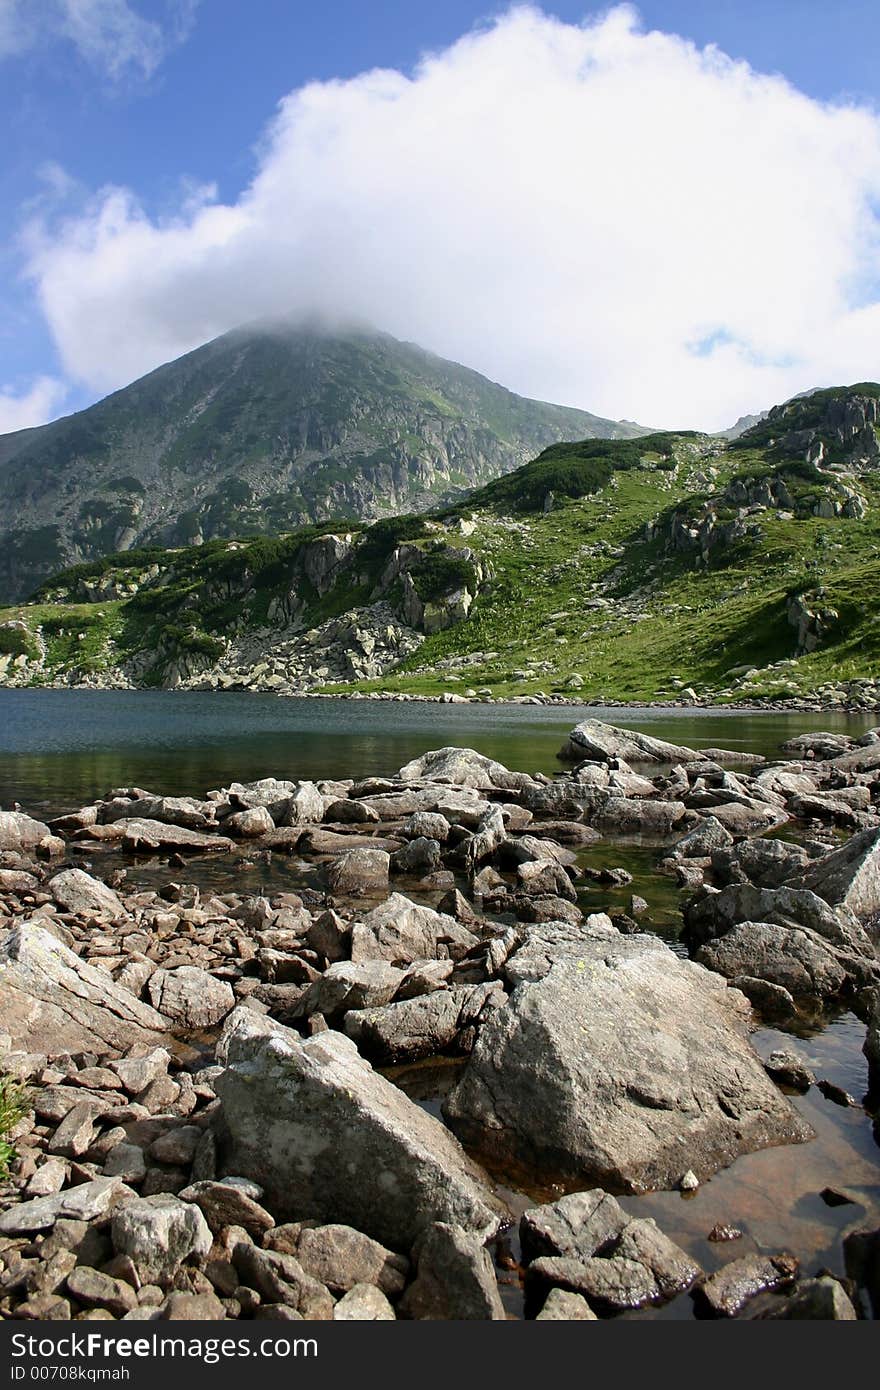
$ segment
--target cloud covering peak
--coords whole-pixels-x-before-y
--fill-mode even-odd
[[[785,82],[672,35],[644,31],[632,7],[620,6],[578,27],[531,8],[516,8],[442,51],[425,56],[412,74],[377,69],[350,80],[311,83],[286,97],[258,147],[256,175],[234,204],[219,203],[211,189],[188,194],[173,219],[153,220],[130,189],[105,188],[73,219],[29,226],[27,264],[67,373],[96,392],[112,389],[241,322],[281,314],[364,321],[474,367],[520,392],[654,425],[716,428],[808,386],[880,376],[880,118],[867,108],[832,106],[809,99]]]

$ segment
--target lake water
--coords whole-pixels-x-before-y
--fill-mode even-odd
[[[826,729],[858,734],[877,723],[877,715],[630,709],[330,701],[229,693],[0,691],[0,695],[0,806],[18,800],[27,811],[48,815],[75,808],[119,785],[139,785],[163,794],[199,794],[229,782],[265,776],[313,778],[391,774],[412,757],[445,744],[469,745],[517,770],[553,773],[561,768],[556,755],[573,723],[592,716],[696,747],[724,747],[776,757],[780,743],[799,732]],[[774,1149],[743,1157],[687,1198],[673,1192],[623,1199],[633,1213],[652,1216],[709,1270],[750,1251],[795,1253],[809,1275],[825,1268],[843,1274],[842,1239],[847,1230],[880,1226],[880,1155],[870,1117],[862,1107],[836,1106],[815,1089],[791,1100],[812,1124],[817,1137],[808,1144]],[[603,842],[584,853],[584,864],[629,867],[635,882],[625,889],[585,888],[579,897],[585,910],[625,909],[634,889],[649,901],[649,924],[676,945],[680,895],[673,881],[655,872],[656,850]],[[867,1087],[863,1024],[845,1012],[795,1039],[763,1028],[753,1038],[762,1055],[793,1044],[819,1077],[830,1079],[861,1101]],[[297,885],[297,865],[276,857],[274,865],[193,861],[187,876],[209,885],[253,892]],[[397,1078],[414,1097],[436,1112],[439,1106],[437,1071],[408,1068]],[[129,883],[155,884],[168,878],[168,866],[144,861],[129,868]],[[711,1244],[706,1235],[718,1223],[742,1227],[744,1238],[732,1244]],[[663,1308],[636,1316],[678,1318],[692,1315],[686,1295]],[[843,1189],[848,1201],[830,1206],[820,1195],[825,1188]],[[511,1312],[521,1307],[515,1279],[503,1289]],[[515,1210],[532,1203],[532,1194],[508,1192]]]

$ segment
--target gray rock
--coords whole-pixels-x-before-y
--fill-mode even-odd
[[[446,747],[426,753],[402,767],[398,775],[402,781],[432,780],[449,782],[461,787],[476,789],[518,789],[527,784],[532,784],[534,779],[523,773],[512,772],[500,763],[481,754],[472,749],[460,747]]]
[[[866,1037],[863,1049],[868,1062],[869,1074],[869,1088],[872,1094],[880,1094],[880,989],[874,993],[868,1020],[868,1025]]]
[[[104,1308],[115,1317],[122,1317],[137,1304],[137,1296],[130,1284],[87,1266],[79,1266],[72,1271],[67,1279],[67,1291],[83,1308]]]
[[[858,1316],[853,1304],[839,1281],[829,1276],[800,1280],[788,1296],[768,1298],[764,1306],[755,1311],[750,1311],[750,1317],[762,1320],[857,1320]]]
[[[227,1226],[238,1226],[245,1230],[257,1241],[275,1226],[274,1218],[257,1200],[239,1185],[229,1181],[202,1180],[186,1187],[178,1194],[181,1200],[195,1203],[200,1209],[213,1233],[217,1233]]]
[[[43,841],[52,835],[48,826],[21,812],[10,812],[0,811],[0,851],[28,852],[33,850]]]
[[[379,1007],[347,1012],[344,1019],[344,1030],[357,1044],[361,1053],[378,1063],[420,1059],[444,1051],[456,1050],[463,1031],[478,1025],[483,1010],[497,990],[497,986],[490,984],[443,990]]]
[[[58,873],[49,880],[47,887],[58,904],[67,911],[80,915],[104,914],[110,917],[121,916],[124,912],[123,905],[117,894],[103,883],[76,867]]]
[[[534,1308],[543,1306],[549,1290],[555,1287],[582,1295],[596,1312],[606,1315],[639,1308],[660,1301],[661,1293],[653,1275],[643,1264],[619,1256],[592,1258],[582,1261],[561,1257],[542,1257],[527,1266],[525,1285],[527,1317]]]
[[[31,1051],[36,1046],[45,1047],[51,1041],[52,1051],[125,1052],[134,1045],[153,1046],[167,1034],[169,1021],[116,983],[107,971],[94,967],[70,950],[46,929],[32,922],[20,923],[0,941],[0,1015],[13,1047]]]
[[[693,1291],[696,1309],[702,1316],[733,1317],[753,1298],[760,1293],[789,1287],[797,1277],[798,1262],[789,1255],[769,1256],[750,1254],[724,1266],[709,1277]]]
[[[0,1235],[26,1234],[48,1229],[63,1219],[86,1222],[102,1216],[117,1202],[127,1195],[133,1195],[119,1177],[101,1177],[52,1195],[38,1198],[12,1207],[0,1214]]]
[[[425,875],[433,872],[441,866],[440,843],[436,840],[423,837],[409,839],[404,847],[391,855],[390,868],[393,873],[405,875]]]
[[[367,913],[361,922],[355,923],[352,932],[352,961],[356,963],[371,960],[383,959],[398,965],[439,957],[458,959],[478,944],[478,938],[454,918],[417,904],[401,894],[395,892],[383,903]]]
[[[692,858],[696,859],[709,857],[716,851],[721,851],[733,844],[733,837],[729,830],[714,816],[701,817],[698,823],[671,846],[671,852],[682,858]]]
[[[605,918],[592,917],[583,929],[551,925],[527,929],[523,945],[508,960],[504,970],[514,988],[508,1004],[487,1017],[461,1080],[443,1104],[448,1121],[467,1145],[499,1162],[524,1164],[565,1181],[598,1182],[624,1192],[675,1187],[685,1166],[705,1178],[741,1154],[779,1143],[803,1141],[813,1133],[769,1080],[747,1039],[750,1010],[743,997],[707,970],[681,960],[656,937],[618,935]]]
[[[265,1301],[288,1306],[304,1318],[318,1320],[330,1320],[333,1316],[333,1299],[326,1287],[306,1273],[297,1259],[290,1255],[275,1250],[259,1249],[250,1243],[241,1241],[233,1249],[233,1261],[243,1284],[255,1289]]]
[[[388,888],[390,856],[386,851],[379,849],[355,848],[341,854],[326,866],[326,878],[331,892],[352,896],[368,893],[386,892]]]
[[[226,1166],[261,1183],[275,1217],[296,1218],[306,1212],[319,1221],[343,1222],[394,1248],[409,1248],[426,1223],[445,1219],[488,1236],[497,1229],[499,1206],[482,1171],[469,1159],[441,1123],[422,1110],[360,1058],[352,1041],[337,1033],[322,1033],[302,1043],[296,1035],[242,1007],[228,1021],[220,1051],[228,1064],[215,1083],[231,1144]]]
[[[336,1304],[333,1311],[333,1320],[394,1320],[396,1315],[392,1306],[385,1295],[372,1284],[357,1284],[346,1293]]]
[[[711,855],[713,872],[718,883],[723,885],[747,881],[759,887],[777,888],[809,863],[809,857],[802,846],[775,839],[756,838],[744,840],[733,848],[715,850]]]
[[[305,1271],[336,1294],[346,1293],[358,1285],[374,1285],[386,1296],[397,1296],[404,1290],[410,1264],[406,1257],[395,1253],[350,1226],[335,1224],[311,1228],[306,1226],[300,1234],[296,1248],[296,1255]]]
[[[829,1001],[839,996],[847,987],[848,975],[834,951],[818,937],[809,931],[762,922],[744,922],[731,929],[724,935],[701,946],[694,956],[697,961],[732,980],[744,975],[766,980],[785,989],[795,998]]]
[[[809,889],[834,907],[846,907],[859,918],[867,918],[880,911],[880,829],[869,829],[853,836],[840,848],[814,862],[799,874],[789,879],[790,886]]]
[[[192,1257],[205,1257],[213,1245],[211,1232],[199,1208],[172,1195],[164,1193],[137,1199],[120,1206],[114,1211],[111,1224],[112,1241],[116,1253],[129,1256],[138,1269],[142,1282],[166,1286],[173,1278],[180,1265]]]
[[[119,1077],[128,1095],[136,1095],[142,1092],[148,1085],[166,1074],[170,1061],[170,1055],[165,1048],[154,1048],[148,1052],[112,1061],[111,1068]]]
[[[170,1294],[161,1306],[158,1315],[158,1321],[218,1321],[226,1318],[226,1309],[222,1301],[213,1293],[205,1291],[198,1293],[175,1292]]]
[[[293,1012],[294,1018],[303,1018],[318,1013],[331,1020],[350,1010],[381,1008],[392,1000],[406,978],[406,973],[386,960],[372,959],[359,962],[343,961],[332,964],[319,979],[313,982],[302,995]]]
[[[654,1220],[639,1218],[629,1222],[614,1250],[614,1256],[636,1261],[651,1272],[664,1299],[671,1299],[690,1288],[703,1273],[698,1263],[659,1229]]]
[[[217,834],[210,834],[143,818],[137,817],[121,820],[123,852],[129,854],[148,854],[172,851],[184,854],[197,854],[230,852],[234,847],[234,842],[231,838]]]
[[[798,1055],[790,1051],[773,1051],[763,1063],[768,1073],[775,1082],[805,1093],[815,1081],[815,1076]]]
[[[213,1026],[225,1017],[235,1005],[235,996],[228,982],[217,979],[206,971],[194,966],[180,966],[172,970],[158,969],[150,976],[147,987],[154,1006],[181,1028],[192,1032]]]
[[[668,801],[644,798],[630,799],[613,795],[594,809],[590,817],[590,824],[603,834],[624,837],[636,836],[657,839],[664,839],[675,833],[687,815],[687,809],[682,801],[674,800]]]
[[[560,759],[575,761],[588,759],[605,762],[618,758],[630,763],[687,763],[701,761],[703,756],[692,749],[660,740],[634,730],[623,729],[596,719],[591,718],[576,724],[559,754]]]
[[[524,1261],[528,1262],[544,1256],[558,1256],[580,1260],[585,1260],[614,1246],[627,1226],[629,1218],[614,1197],[598,1188],[584,1192],[569,1194],[552,1203],[526,1210],[520,1220],[520,1238]]]
[[[400,1303],[400,1313],[408,1318],[424,1320],[504,1320],[505,1316],[491,1259],[480,1239],[471,1232],[453,1224],[437,1222],[426,1229],[414,1252],[417,1263],[417,1276],[407,1289]]]
[[[256,839],[270,833],[276,828],[270,813],[265,807],[254,807],[234,813],[224,820],[224,831],[238,838],[249,839]]]
[[[597,1316],[592,1310],[583,1296],[557,1287],[551,1287],[542,1309],[537,1315],[536,1320],[597,1320]]]

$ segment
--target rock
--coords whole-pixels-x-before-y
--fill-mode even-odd
[[[757,1294],[787,1287],[793,1283],[798,1274],[798,1262],[791,1256],[785,1254],[771,1257],[751,1254],[725,1265],[700,1284],[693,1293],[698,1315],[712,1317],[733,1317]]]
[[[750,1011],[742,996],[724,986],[712,973],[680,959],[656,937],[618,935],[605,917],[594,916],[582,929],[554,925],[528,928],[522,945],[503,967],[513,990],[508,1004],[487,1016],[461,1080],[443,1104],[448,1122],[467,1145],[497,1161],[541,1170],[543,1181],[597,1182],[624,1192],[675,1187],[685,1165],[705,1178],[745,1152],[781,1143],[803,1141],[812,1133],[769,1079],[747,1040]]]
[[[329,966],[322,976],[306,989],[293,1010],[293,1016],[298,1019],[320,1014],[327,1018],[334,1018],[352,1010],[380,1008],[392,1000],[406,977],[404,971],[383,960],[368,960],[363,962],[343,961]]]
[[[557,1287],[551,1287],[542,1309],[537,1315],[536,1320],[597,1320],[597,1316],[592,1310],[584,1297]]]
[[[173,1278],[180,1265],[192,1257],[207,1256],[212,1244],[211,1232],[199,1208],[172,1195],[164,1193],[137,1199],[117,1208],[112,1217],[111,1230],[113,1245],[117,1254],[128,1255],[137,1267],[142,1282],[166,1286]]]
[[[428,1227],[414,1251],[417,1264],[417,1277],[407,1289],[399,1305],[401,1314],[409,1318],[425,1320],[504,1320],[505,1316],[491,1259],[480,1239],[471,1232],[453,1224],[438,1222]]]
[[[408,1258],[395,1253],[351,1227],[343,1225],[327,1225],[303,1229],[298,1240],[295,1253],[305,1271],[336,1294],[348,1292],[358,1285],[374,1285],[386,1296],[397,1296],[404,1290],[409,1269]]]
[[[104,914],[114,918],[124,913],[123,905],[117,894],[103,883],[81,870],[74,868],[57,873],[47,884],[47,888],[59,905],[67,911],[80,915]]]
[[[662,839],[674,834],[678,826],[685,820],[687,809],[682,801],[667,801],[644,798],[634,799],[612,796],[594,810],[591,816],[591,825],[605,835],[623,837],[634,836]]]
[[[569,1194],[552,1203],[526,1210],[520,1220],[520,1238],[524,1261],[528,1262],[544,1256],[558,1256],[580,1260],[585,1260],[615,1245],[630,1220],[614,1197],[597,1188],[584,1192]]]
[[[407,839],[415,839],[424,838],[442,843],[446,842],[449,837],[450,825],[444,816],[436,812],[422,812],[414,813],[406,819],[401,827],[401,831]]]
[[[695,859],[709,857],[715,852],[733,844],[733,836],[717,817],[709,815],[701,818],[698,823],[671,847],[671,852],[682,858]]]
[[[473,789],[518,789],[527,784],[532,784],[534,779],[525,774],[510,771],[498,762],[478,753],[472,749],[460,747],[445,747],[427,753],[401,767],[398,776],[403,781],[442,781]]]
[[[276,1225],[273,1216],[239,1185],[229,1181],[216,1181],[206,1180],[197,1182],[185,1188],[178,1194],[181,1200],[195,1203],[202,1212],[212,1232],[216,1233],[226,1226],[239,1226],[257,1241]]]
[[[350,954],[350,925],[332,909],[328,909],[313,920],[308,929],[306,939],[308,946],[330,963],[341,961]]]
[[[626,730],[593,718],[581,722],[573,728],[559,755],[561,759],[573,761],[588,759],[605,762],[620,758],[629,763],[688,763],[701,761],[704,755],[684,746],[672,744],[633,730]]]
[[[149,978],[147,988],[154,1006],[177,1025],[189,1031],[196,1031],[213,1026],[222,1020],[235,1005],[235,997],[231,986],[225,981],[217,979],[206,971],[195,966],[180,966],[172,970],[158,969]]]
[[[155,1048],[145,1054],[122,1058],[111,1062],[111,1068],[119,1077],[125,1090],[131,1095],[136,1095],[145,1090],[148,1085],[167,1073],[171,1056],[165,1048]]]
[[[52,1195],[38,1198],[12,1207],[0,1214],[0,1235],[13,1235],[30,1233],[48,1229],[63,1219],[86,1222],[104,1215],[112,1205],[130,1192],[118,1177],[100,1177]]]
[[[785,886],[778,889],[760,888],[747,883],[730,885],[717,893],[707,892],[699,893],[684,906],[685,940],[694,949],[705,942],[722,935],[730,928],[744,922],[775,923],[783,927],[807,929],[835,948],[842,948],[849,956],[864,958],[867,978],[876,959],[870,939],[846,907],[832,907],[812,891]]]
[[[380,958],[399,965],[443,956],[459,959],[478,944],[478,938],[454,918],[417,904],[401,894],[394,893],[383,903],[368,913],[352,930],[352,961],[356,963]]]
[[[361,1053],[377,1063],[418,1060],[441,1052],[456,1051],[463,1032],[478,1025],[483,1010],[497,989],[496,985],[488,984],[438,991],[378,1008],[346,1012],[343,1025],[346,1034],[356,1042]]]
[[[306,1212],[319,1221],[349,1224],[392,1248],[409,1248],[426,1223],[444,1219],[489,1236],[498,1228],[498,1205],[482,1172],[466,1155],[441,1123],[422,1110],[360,1058],[352,1041],[337,1033],[322,1033],[306,1041],[241,1007],[228,1022],[221,1051],[228,1064],[215,1083],[231,1144],[226,1166],[261,1183],[275,1217],[294,1218]]]
[[[129,1185],[137,1186],[143,1182],[147,1172],[147,1166],[144,1153],[140,1146],[123,1141],[113,1147],[105,1161],[103,1171],[105,1176],[117,1176]]]
[[[122,851],[128,854],[148,854],[173,851],[180,854],[229,853],[234,847],[234,842],[231,838],[217,834],[209,834],[144,818],[123,819],[119,824],[122,829]]]
[[[691,1257],[660,1230],[653,1219],[630,1220],[614,1250],[614,1256],[636,1261],[651,1272],[664,1299],[671,1299],[690,1288],[703,1273],[702,1269]]]
[[[525,1280],[526,1316],[536,1307],[543,1306],[549,1290],[555,1287],[582,1295],[594,1310],[604,1315],[635,1309],[660,1301],[660,1290],[652,1274],[644,1265],[622,1257],[612,1256],[607,1258],[592,1258],[582,1261],[560,1257],[541,1257],[528,1266]]]
[[[847,973],[832,949],[812,933],[798,928],[791,929],[765,922],[745,922],[734,927],[724,935],[703,945],[695,954],[696,960],[732,980],[745,976],[765,979],[787,990],[794,999],[833,1000],[844,991],[848,983]]]
[[[232,782],[229,787],[212,794],[216,796],[221,803],[225,801],[238,810],[265,808],[276,825],[282,824],[287,817],[291,801],[300,784],[290,781],[268,777],[249,783]],[[323,813],[323,797],[321,803]]]
[[[287,1305],[304,1318],[329,1321],[333,1316],[333,1299],[326,1287],[306,1273],[297,1259],[288,1254],[272,1250],[260,1249],[247,1242],[238,1242],[233,1251],[233,1260],[242,1282],[253,1288],[268,1302]]]
[[[41,842],[52,836],[48,826],[21,812],[8,812],[0,811],[0,851],[9,851],[26,853],[37,848]]]
[[[832,1276],[801,1280],[788,1296],[769,1299],[763,1308],[750,1314],[754,1318],[764,1320],[857,1320],[858,1316],[853,1304],[839,1281]]]
[[[120,1318],[137,1304],[137,1297],[134,1289],[127,1283],[87,1266],[79,1266],[71,1272],[67,1279],[67,1291],[83,1308],[103,1308],[115,1317]]]
[[[806,1092],[815,1081],[815,1076],[798,1055],[788,1051],[773,1051],[764,1062],[765,1069],[774,1081],[800,1092]]]
[[[700,1184],[699,1180],[693,1170],[689,1169],[682,1175],[677,1185],[680,1191],[686,1193],[694,1192],[699,1188]]]
[[[215,1294],[205,1291],[198,1293],[175,1292],[170,1294],[161,1307],[158,1315],[160,1320],[207,1321],[222,1320],[226,1318],[226,1309],[220,1299]]]
[[[866,1230],[852,1231],[844,1237],[843,1244],[846,1273],[855,1283],[867,1293],[874,1319],[880,1317],[880,1228],[872,1231]]]
[[[356,848],[343,853],[326,866],[326,880],[331,892],[353,896],[368,893],[387,892],[390,866],[390,856],[386,851],[378,849]]]
[[[803,847],[782,840],[758,838],[744,840],[733,848],[714,850],[711,855],[713,872],[716,882],[723,885],[746,881],[762,888],[780,888],[788,878],[809,863],[809,857]]]
[[[255,807],[234,813],[225,819],[224,828],[228,833],[238,838],[251,839],[259,838],[274,831],[275,824],[268,810],[264,807]]]
[[[863,1050],[868,1062],[869,1078],[869,1091],[874,1095],[880,1093],[880,989],[874,993],[871,1010],[869,1015],[867,1032]]]
[[[441,865],[440,843],[433,839],[421,837],[409,840],[402,849],[392,854],[390,862],[391,872],[398,874],[416,876],[422,876],[436,871]]]
[[[372,1284],[357,1284],[344,1295],[335,1306],[333,1312],[333,1320],[394,1320],[396,1315],[392,1306],[384,1294]]]
[[[859,919],[869,917],[880,911],[880,829],[869,829],[853,836],[840,848],[813,862],[799,874],[789,879],[790,886],[810,890],[832,906],[849,908]]]
[[[168,1020],[117,984],[108,973],[87,963],[41,926],[25,921],[8,933],[0,943],[0,1015],[13,1047],[32,1051],[32,1044],[45,1047],[49,1039],[54,1051],[125,1052],[134,1045],[154,1046],[168,1031]]]
[[[184,1125],[167,1131],[156,1138],[149,1147],[150,1157],[158,1162],[172,1166],[189,1167],[192,1163],[203,1132],[200,1127],[192,1125]]]

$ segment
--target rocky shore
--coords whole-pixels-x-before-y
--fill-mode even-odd
[[[273,777],[176,798],[129,786],[46,824],[18,808],[0,812],[0,1065],[5,1095],[20,1105],[5,1137],[15,1148],[0,1196],[0,1317],[19,1319],[594,1319],[655,1308],[687,1294],[695,1317],[858,1319],[880,1315],[880,1230],[852,1229],[845,1235],[845,1278],[804,1266],[787,1249],[751,1252],[710,1269],[630,1204],[636,1193],[694,1190],[744,1155],[813,1138],[792,1094],[827,1081],[815,1078],[794,1047],[762,1061],[749,1036],[764,1021],[796,1034],[831,1008],[847,1007],[864,1022],[870,1095],[850,1100],[875,1116],[880,1087],[880,735],[807,734],[784,745],[781,760],[674,745],[588,718],[571,731],[556,778],[515,772],[467,748],[438,748],[386,777],[313,782]],[[596,878],[622,882],[614,845],[652,846],[658,870],[683,890],[683,953],[643,926],[647,904],[633,895],[627,913],[588,912],[581,890]],[[290,890],[258,896],[240,891],[243,865],[283,864]],[[401,1080],[400,1067],[444,1070],[442,1117]],[[582,851],[608,843],[608,867],[587,868]],[[135,882],[142,867],[153,866],[153,887]]]

